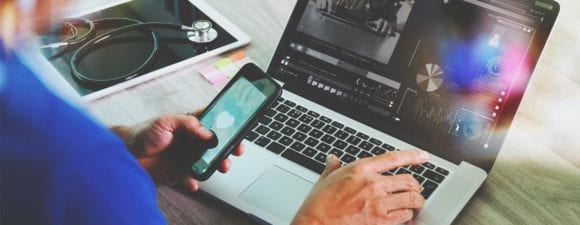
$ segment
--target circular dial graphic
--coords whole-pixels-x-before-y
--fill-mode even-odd
[[[428,92],[432,92],[438,90],[441,86],[443,82],[444,78],[444,74],[443,71],[439,65],[430,63],[425,65],[425,70],[417,74],[417,79],[416,77],[418,87],[422,90]]]

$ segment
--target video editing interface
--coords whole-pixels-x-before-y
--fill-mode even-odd
[[[452,1],[448,0],[310,0],[304,8],[302,17],[293,36],[287,42],[283,55],[278,55],[274,71],[289,85],[310,91],[329,105],[339,105],[357,112],[360,117],[368,117],[382,130],[397,131],[388,133],[425,149],[435,148],[465,156],[499,146],[490,146],[494,135],[506,135],[499,123],[507,99],[516,92],[521,96],[531,74],[526,55],[537,28],[542,18],[532,13],[521,14],[477,0]]]

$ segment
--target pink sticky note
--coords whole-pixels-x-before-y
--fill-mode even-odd
[[[213,65],[210,65],[205,67],[200,70],[199,71],[200,74],[205,78],[209,80],[212,76],[213,77],[219,73],[220,73],[220,71],[216,69]]]
[[[221,82],[227,80],[227,76],[224,73],[220,72],[219,73],[215,75],[208,79],[209,83],[213,85]]]

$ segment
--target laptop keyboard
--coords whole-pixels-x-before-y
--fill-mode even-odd
[[[397,148],[347,126],[297,104],[291,101],[279,98],[247,135],[246,139],[307,168],[320,174],[324,171],[327,154],[335,154],[344,165],[361,158],[370,157],[392,151],[400,151]],[[449,173],[446,169],[429,162],[420,165],[400,167],[383,173],[383,175],[410,174],[421,184],[422,188],[421,194],[427,199],[436,189]]]

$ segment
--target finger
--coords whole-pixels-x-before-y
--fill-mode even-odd
[[[402,175],[381,176],[380,183],[377,187],[389,193],[400,192],[412,191],[419,192],[421,187],[417,180],[411,175],[407,174],[400,174]]]
[[[238,156],[244,155],[243,154],[245,150],[244,146],[243,144],[239,144],[234,150],[232,153],[233,155]]]
[[[190,177],[187,177],[185,181],[184,180],[184,185],[186,189],[192,192],[196,192],[199,188],[199,185],[196,180]]]
[[[230,160],[226,158],[225,160],[221,161],[220,166],[219,165],[218,170],[222,173],[227,173],[229,170],[231,166],[231,162]]]
[[[328,154],[328,155],[326,158],[326,165],[325,169],[319,178],[320,180],[325,178],[333,172],[339,168],[340,168],[341,164],[337,157],[333,154]]]
[[[357,163],[361,164],[365,171],[376,173],[381,173],[385,171],[389,170],[403,166],[421,164],[427,162],[429,155],[427,152],[420,150],[407,150],[403,151],[396,151],[369,158],[362,159]]]
[[[382,204],[390,211],[400,209],[417,209],[423,207],[425,200],[422,195],[417,192],[411,191],[406,192],[394,193],[383,199]]]
[[[413,210],[409,209],[399,209],[395,210],[389,211],[387,215],[388,221],[392,222],[392,224],[402,224],[412,220],[414,215]]]

